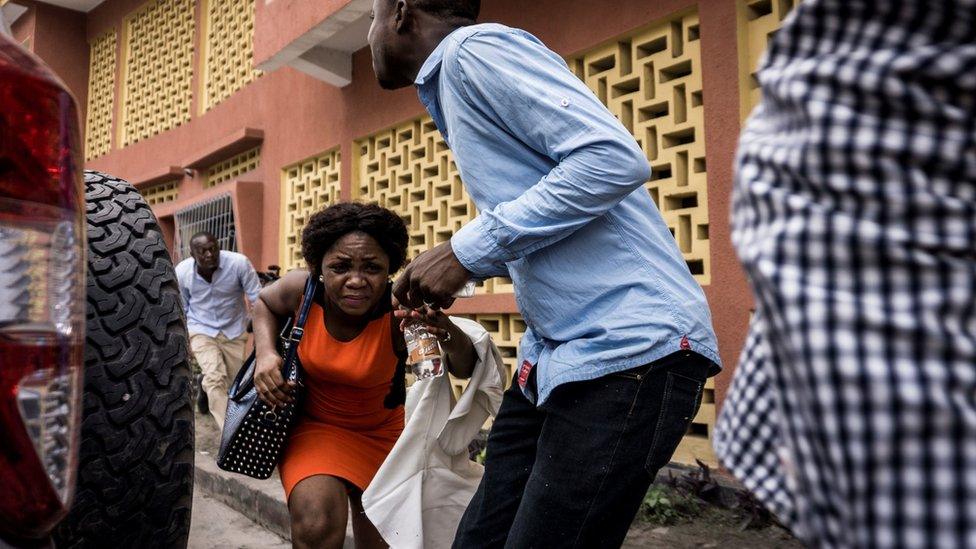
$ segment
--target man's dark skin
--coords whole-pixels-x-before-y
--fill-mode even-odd
[[[219,265],[220,250],[219,245],[214,237],[210,235],[199,235],[190,242],[191,255],[195,260],[197,272],[201,277],[209,283],[212,283],[212,278]]]
[[[474,22],[460,19],[450,20],[434,17],[415,7],[413,0],[374,0],[371,25],[368,36],[373,62],[373,68],[381,86],[386,89],[399,89],[413,84],[423,64],[444,38],[456,29]],[[417,308],[426,303],[435,308],[447,308],[454,302],[453,296],[473,275],[457,260],[449,240],[420,255],[407,266],[394,285],[393,292],[399,303],[411,308]]]

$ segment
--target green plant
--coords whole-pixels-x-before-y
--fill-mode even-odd
[[[675,489],[667,485],[661,484],[653,484],[646,494],[642,503],[641,510],[642,516],[649,522],[664,525],[669,525],[698,516],[702,510],[701,502],[694,496]]]

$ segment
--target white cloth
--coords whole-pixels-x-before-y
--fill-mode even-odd
[[[502,399],[504,380],[501,355],[488,334],[480,324],[469,319],[450,317],[471,338],[479,358],[467,386],[456,403],[449,378],[445,376],[417,382],[407,390],[405,429],[362,497],[364,510],[386,542],[394,549],[418,548],[437,549],[450,547],[460,520],[482,477],[483,467],[468,458],[467,447],[489,416],[496,415]]]

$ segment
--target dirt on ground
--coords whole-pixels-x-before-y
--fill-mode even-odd
[[[741,529],[741,519],[732,511],[711,507],[703,511],[700,516],[673,525],[665,526],[647,523],[639,519],[633,525],[622,547],[626,549],[651,548],[688,549],[694,548],[749,549],[802,549],[803,545],[786,530],[778,526],[769,526],[759,529]]]
[[[195,447],[198,452],[205,452],[210,455],[215,459],[219,448],[221,434],[213,418],[209,414],[204,415],[197,412],[195,415]]]

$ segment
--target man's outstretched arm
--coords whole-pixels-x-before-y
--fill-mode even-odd
[[[608,211],[650,179],[650,166],[632,135],[623,126],[555,54],[536,41],[515,33],[487,32],[469,36],[450,59],[446,57],[442,71],[470,107],[488,115],[501,128],[523,141],[528,148],[555,161],[555,167],[537,182],[526,183],[528,189],[517,198],[484,211],[457,232],[451,240],[418,257],[399,280],[395,290],[400,300],[418,306],[420,299],[443,305],[469,276],[487,277],[497,273],[497,266],[525,256],[561,240]]]

